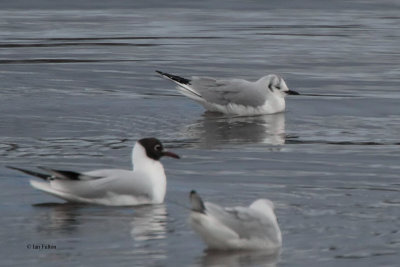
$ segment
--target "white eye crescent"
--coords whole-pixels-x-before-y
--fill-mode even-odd
[[[154,146],[154,150],[158,151],[162,151],[162,149],[161,145],[158,144]]]

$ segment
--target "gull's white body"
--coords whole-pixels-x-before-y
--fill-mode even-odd
[[[254,202],[248,207],[242,207],[224,208],[212,203],[204,202],[205,212],[192,211],[190,217],[190,222],[192,227],[201,237],[210,249],[225,250],[264,250],[264,252],[273,254],[278,252],[282,244],[281,232],[274,211],[273,203],[265,199],[259,199]]]
[[[259,106],[248,106],[232,103],[225,105],[221,105],[217,104],[209,103],[205,101],[199,102],[208,110],[214,112],[218,112],[226,114],[235,114],[241,116],[248,116],[268,114],[273,114],[285,111],[285,101],[283,98],[279,98],[275,96],[273,96],[266,101],[263,105]]]
[[[137,142],[134,147],[132,154],[132,159],[134,166],[133,171],[129,170],[115,169],[102,169],[81,173],[84,175],[95,177],[101,177],[96,179],[79,181],[58,179],[47,181],[41,181],[31,180],[30,182],[33,187],[60,198],[72,202],[76,202],[97,204],[115,206],[126,206],[146,204],[158,204],[163,202],[166,192],[166,177],[163,166],[160,161],[147,157],[145,149]]]
[[[199,103],[210,111],[243,116],[247,116],[278,113],[285,111],[285,97],[288,92],[291,92],[282,78],[274,74],[267,75],[254,82],[247,81],[242,79],[219,79],[208,77],[194,77],[190,80],[177,76],[157,71],[164,77],[171,80],[177,84],[178,91],[189,98]]]

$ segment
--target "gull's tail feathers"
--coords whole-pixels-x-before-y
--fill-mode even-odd
[[[156,70],[156,72],[160,74],[163,77],[172,81],[178,85],[177,89],[184,95],[194,100],[199,101],[203,101],[203,97],[192,87],[191,86],[191,80],[178,76],[163,72]]]
[[[52,187],[50,183],[43,182],[34,180],[30,180],[30,183],[32,187],[39,190],[60,198],[65,200],[69,202],[84,203],[89,203],[91,202],[83,198],[69,194],[69,193],[57,190]]]

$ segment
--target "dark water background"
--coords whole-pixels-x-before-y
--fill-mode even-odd
[[[196,1],[148,1],[141,3],[118,1],[0,1],[0,180],[1,266],[69,266],[73,265],[126,266],[398,266],[400,259],[400,49],[400,5],[398,1],[264,1]],[[25,175],[6,169],[5,165],[32,167],[43,166],[84,171],[104,167],[130,168],[130,152],[135,140],[148,136],[158,137],[172,150],[184,156],[181,160],[164,159],[168,180],[167,200],[164,205],[124,208],[55,204],[63,202],[31,188]],[[279,259],[270,259],[259,253],[215,253],[204,251],[204,245],[187,225],[187,194],[194,188],[207,200],[227,205],[247,205],[257,198],[269,198],[275,202],[284,242]],[[356,97],[289,97],[285,114],[245,118],[232,118],[204,113],[201,107],[177,93],[171,83],[160,78],[153,72],[157,69],[185,76],[200,75],[223,77],[237,77],[254,80],[268,73],[277,73],[284,77],[289,87],[303,93],[344,95]],[[43,250],[27,249],[30,244],[54,244],[57,249]]]

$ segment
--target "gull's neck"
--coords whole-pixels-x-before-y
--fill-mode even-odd
[[[160,161],[152,159],[148,157],[145,148],[137,141],[132,152],[133,171],[141,175],[142,179],[148,179],[152,185],[150,194],[152,198],[152,202],[156,204],[163,203],[166,192],[166,177],[163,166]]]

